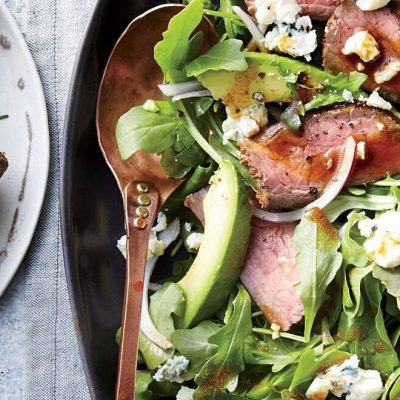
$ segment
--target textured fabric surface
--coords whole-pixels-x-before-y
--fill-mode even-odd
[[[7,0],[7,4],[14,12],[39,70],[45,92],[49,116],[51,149],[50,174],[44,206],[32,244],[17,278],[0,303],[0,322],[7,313],[11,331],[18,329],[18,335],[6,338],[12,344],[0,346],[0,351],[5,352],[6,347],[10,349],[5,355],[7,359],[0,360],[0,399],[14,399],[43,400],[60,399],[73,400],[90,399],[78,352],[68,299],[61,246],[59,205],[58,201],[62,132],[67,96],[76,52],[96,0]],[[0,341],[4,341],[5,337],[0,337]],[[21,364],[21,356],[25,360]],[[24,382],[21,386],[18,382]]]

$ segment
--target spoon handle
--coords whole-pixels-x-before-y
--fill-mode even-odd
[[[116,391],[116,400],[135,400],[135,386],[140,328],[140,320],[143,292],[145,266],[147,260],[148,242],[151,230],[158,210],[159,194],[152,185],[142,182],[131,182],[124,190],[125,220],[127,235],[127,263],[125,288],[122,321],[122,333],[119,357],[119,364]]]

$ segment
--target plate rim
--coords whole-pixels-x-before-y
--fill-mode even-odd
[[[64,264],[70,307],[74,324],[75,336],[78,342],[79,354],[91,399],[100,399],[102,398],[99,388],[94,384],[95,380],[95,376],[94,369],[90,362],[85,350],[86,346],[85,343],[87,339],[83,335],[79,327],[78,308],[77,285],[71,270],[73,265],[73,258],[71,248],[72,244],[70,226],[70,187],[71,143],[73,139],[70,133],[72,130],[76,116],[75,98],[79,88],[83,79],[83,71],[84,63],[87,58],[83,56],[89,49],[96,34],[95,29],[101,18],[102,13],[107,4],[107,0],[97,0],[83,35],[77,51],[72,74],[65,111],[61,157],[60,174],[60,183],[59,198],[61,234]]]
[[[45,147],[42,154],[44,170],[44,178],[42,186],[38,188],[39,195],[39,207],[33,219],[33,224],[24,229],[29,230],[29,239],[19,245],[20,247],[19,253],[16,257],[16,262],[7,268],[6,277],[0,283],[0,297],[4,294],[6,290],[22,263],[29,249],[33,239],[43,207],[43,205],[47,189],[50,161],[50,133],[47,106],[43,88],[38,70],[32,56],[27,44],[16,22],[4,2],[0,1],[0,12],[7,22],[13,35],[17,40],[22,56],[27,62],[29,70],[31,71],[32,79],[38,90],[36,92],[40,106],[43,110],[44,125],[45,131],[41,133],[45,142]]]

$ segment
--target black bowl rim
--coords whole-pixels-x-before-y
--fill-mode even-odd
[[[76,282],[71,272],[72,259],[71,248],[71,240],[69,227],[70,217],[70,201],[69,197],[70,189],[71,142],[72,138],[70,134],[76,118],[76,97],[83,78],[83,65],[86,59],[85,55],[89,50],[89,48],[95,34],[95,26],[101,17],[102,11],[106,4],[105,0],[98,0],[93,10],[87,27],[82,37],[78,52],[77,53],[73,69],[66,108],[63,135],[61,162],[60,187],[59,197],[61,226],[61,232],[64,262],[69,298],[73,321],[78,321],[78,303]],[[98,387],[94,385],[95,379],[95,375],[92,367],[84,350],[85,346],[85,339],[79,330],[79,326],[74,323],[75,335],[77,339],[79,348],[79,352],[90,395],[92,399],[101,398]]]

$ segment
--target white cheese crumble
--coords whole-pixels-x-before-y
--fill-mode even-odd
[[[202,233],[192,232],[186,239],[186,243],[190,250],[199,250],[200,247],[204,237],[204,234]]]
[[[184,227],[185,231],[190,232],[191,232],[192,227],[191,223],[187,222],[185,222]]]
[[[385,127],[385,125],[383,123],[379,122],[376,124],[376,126],[379,131],[383,131]]]
[[[311,58],[311,54],[317,47],[317,38],[316,31],[312,29],[312,22],[309,16],[299,17],[294,28],[289,25],[279,23],[270,31],[265,35],[264,44],[267,49],[279,51],[290,55],[294,57],[304,57],[309,61]]]
[[[186,386],[182,386],[178,392],[176,398],[176,400],[193,400],[193,395],[195,390],[187,387]]]
[[[385,110],[389,110],[393,109],[391,103],[383,99],[378,92],[379,91],[375,91],[371,93],[371,94],[366,101],[366,104],[370,106],[380,108]]]
[[[363,160],[365,160],[366,156],[366,143],[363,141],[359,142],[357,144],[356,150],[358,159]]]
[[[280,325],[276,324],[277,323],[272,323],[271,325],[272,335],[272,339],[275,340],[279,338],[280,338],[280,333],[281,329]]]
[[[383,392],[383,384],[379,372],[375,370],[364,370],[358,367],[359,361],[358,356],[351,356],[350,358],[339,364],[331,367],[324,373],[317,376],[312,383],[306,393],[307,400],[322,400],[327,398],[330,391],[335,397],[342,397],[343,394],[346,394],[346,400],[377,400]]]
[[[382,69],[374,73],[374,79],[377,84],[381,84],[389,81],[395,77],[400,71],[400,61],[392,61],[384,66]]]
[[[270,25],[273,23],[284,23],[291,24],[295,23],[297,15],[301,12],[301,8],[296,0],[255,0],[256,13],[255,16],[259,24]]]
[[[238,141],[242,140],[246,137],[250,137],[258,133],[262,127],[265,127],[268,123],[268,114],[266,108],[261,104],[257,103],[238,112],[239,113],[234,113],[230,107],[226,107],[227,119],[222,123],[222,128],[224,135],[224,140],[225,144],[229,140]]]
[[[157,382],[171,382],[182,383],[186,380],[182,376],[186,373],[189,367],[190,362],[186,357],[182,356],[175,356],[172,358],[168,359],[164,365],[158,367],[158,369],[152,378]]]
[[[378,44],[373,36],[367,31],[358,31],[348,38],[341,52],[345,55],[355,54],[359,56],[364,62],[369,62],[374,60],[380,53],[378,46]]]
[[[345,101],[354,103],[354,97],[351,91],[350,91],[346,89],[345,89],[342,94],[343,97]]]
[[[391,0],[357,0],[356,4],[361,10],[366,11],[371,11],[379,9],[386,6],[390,1]]]
[[[367,238],[363,245],[369,258],[374,261],[380,266],[384,268],[394,268],[400,266],[400,213],[392,210],[385,212],[373,220],[363,220],[358,223],[360,234]]]
[[[147,111],[156,113],[160,111],[160,109],[154,100],[146,100],[146,101],[143,105],[143,109]]]
[[[165,214],[159,211],[157,218],[157,222],[155,226],[151,230],[148,245],[148,250],[147,259],[154,257],[158,257],[163,255],[166,247],[163,241],[158,239],[157,234],[166,230],[167,228],[167,218]],[[117,242],[117,247],[126,259],[126,252],[127,238],[124,234]]]

